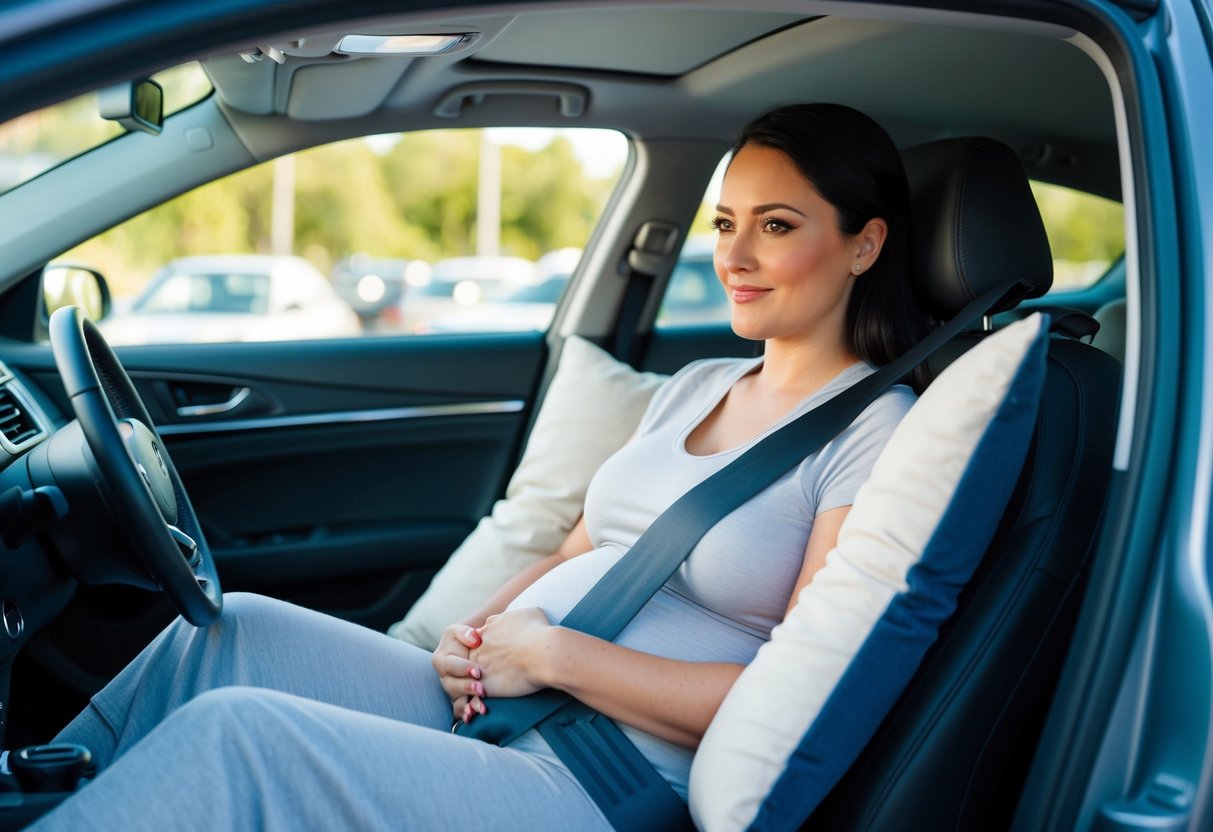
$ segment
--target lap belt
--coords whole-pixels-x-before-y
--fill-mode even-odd
[[[955,318],[932,332],[903,355],[768,436],[725,467],[688,491],[653,522],[623,557],[618,560],[561,621],[559,625],[613,641],[652,596],[669,579],[712,526],[773,483],[844,430],[870,404],[932,354],[1006,297],[1024,293],[1028,284],[1018,283],[989,290],[965,306]],[[487,713],[455,727],[456,733],[505,746],[535,727],[597,804],[614,828],[631,830],[692,828],[686,805],[613,721],[561,691],[547,689],[525,697],[493,699]]]

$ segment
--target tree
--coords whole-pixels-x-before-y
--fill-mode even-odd
[[[354,139],[298,153],[296,163],[295,248],[326,272],[339,260],[359,252],[379,258],[435,260],[474,253],[480,132],[471,129],[408,133],[385,150],[382,142]],[[166,202],[86,242],[63,257],[96,266],[106,274],[117,297],[137,291],[159,266],[176,257],[205,254],[270,252],[272,165],[263,164],[221,179]],[[511,146],[503,148],[502,240],[507,253],[534,259],[552,249],[584,246],[615,181],[586,177],[569,141],[559,138],[537,151]]]

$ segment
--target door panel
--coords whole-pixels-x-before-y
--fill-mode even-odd
[[[541,332],[513,334],[273,343],[139,347],[118,350],[162,434],[204,526],[226,590],[253,590],[311,606],[380,629],[399,618],[424,589],[430,578],[502,492],[516,456],[531,397],[547,353]],[[13,353],[13,362],[67,413],[67,404],[47,348],[32,346]],[[204,407],[224,403],[244,388],[250,392],[230,410]]]
[[[380,629],[399,619],[427,586],[430,578],[505,489],[547,350],[541,332],[496,335],[370,338],[361,341],[163,346],[122,349],[118,352],[157,423],[206,531],[226,591],[257,591]],[[18,743],[45,742],[172,619],[173,610],[164,595],[124,586],[82,587],[69,607],[21,651],[8,713],[25,730]],[[5,359],[48,404],[51,418],[63,422],[72,416],[48,345],[5,343]],[[230,412],[183,418],[173,390],[181,388],[220,400],[247,386],[250,396]]]
[[[346,422],[304,427],[165,437],[170,451],[184,479],[220,567],[225,588],[255,590],[320,607],[381,629],[399,618],[440,565],[490,507],[506,477],[521,419],[518,412],[483,416],[423,417],[365,423]],[[355,607],[349,592],[327,604],[324,589],[337,577],[349,582],[360,577],[383,589],[379,594],[368,589]],[[404,582],[383,580],[392,576],[410,578]]]

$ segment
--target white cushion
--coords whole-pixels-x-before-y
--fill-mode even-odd
[[[924,393],[895,430],[859,492],[825,565],[802,591],[795,607],[729,691],[694,757],[690,778],[690,806],[696,825],[705,830],[795,828],[803,822],[853,762],[908,683],[989,544],[1019,474],[1032,433],[1043,381],[1048,332],[1047,317],[1036,314],[987,338],[948,367]]]
[[[564,343],[558,366],[539,411],[521,460],[507,488],[505,499],[498,501],[432,580],[431,585],[403,619],[388,629],[390,635],[434,650],[443,629],[472,612],[513,575],[556,550],[581,516],[587,485],[595,472],[634,432],[653,394],[666,377],[651,373],[639,373],[584,339],[570,336]]]

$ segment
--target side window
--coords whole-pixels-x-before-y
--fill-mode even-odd
[[[715,273],[713,262],[714,237],[706,234],[696,234],[687,240],[672,273],[658,318],[658,326],[673,326],[698,324],[729,319],[728,298]]]
[[[1031,186],[1043,219],[1054,258],[1054,292],[1075,291],[1093,285],[1124,252],[1124,209],[1121,203],[1084,192],[1033,180]],[[714,322],[728,323],[730,317],[728,300],[715,275],[712,260],[714,238],[709,225],[719,198],[720,184],[727,161],[727,156],[719,165],[708,186],[670,279],[657,320],[657,327],[673,327]]]
[[[715,238],[711,225],[719,198],[721,183],[728,159],[727,155],[719,164],[708,185],[670,278],[656,322],[657,328],[670,328],[708,323],[727,323],[730,319],[729,300],[715,273],[713,262]]]
[[[64,253],[60,260],[95,267],[107,277],[114,299],[114,312],[99,325],[114,344],[260,340],[545,329],[626,161],[627,140],[615,131],[518,128],[432,131],[355,139],[305,151],[234,174],[158,206]]]
[[[1092,286],[1124,252],[1124,209],[1121,203],[1077,190],[1033,180],[1031,187],[1041,212],[1054,260],[1054,281],[1051,293],[1079,290]]]

